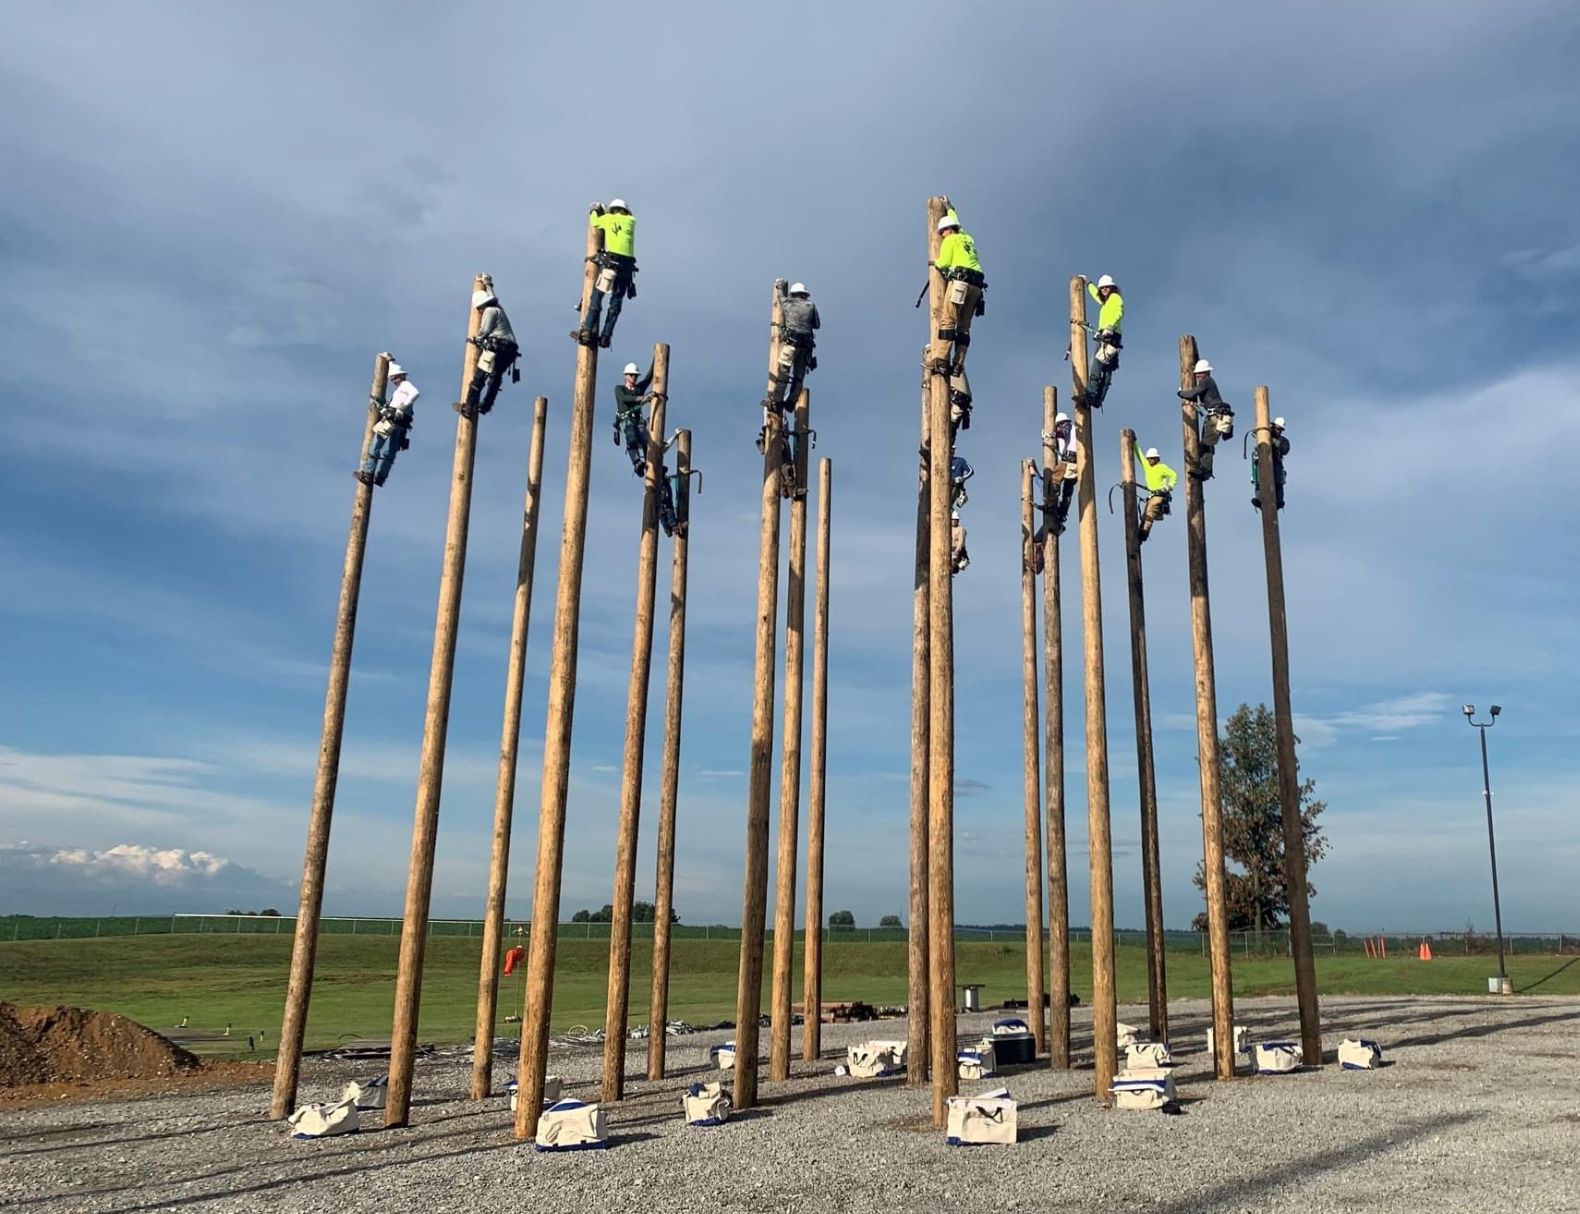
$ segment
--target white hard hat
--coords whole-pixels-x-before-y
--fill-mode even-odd
[[[937,230],[941,232],[953,227],[959,227],[959,223],[958,218],[951,215],[946,215],[938,221]]]
[[[788,293],[791,295],[810,295],[805,283],[797,282],[791,285]]]
[[[609,209],[629,209],[627,203],[622,198],[613,198],[609,204]]]
[[[1272,423],[1274,427],[1281,429],[1285,429],[1285,419],[1282,417],[1275,417]]]
[[[1098,279],[1096,285],[1099,289],[1107,287],[1114,287],[1117,285],[1112,276],[1105,274]]]
[[[1159,450],[1154,447],[1149,447],[1145,453],[1145,458],[1149,460],[1161,458]]]
[[[472,306],[474,309],[482,307],[490,302],[494,302],[496,297],[492,291],[484,289],[480,290],[475,290],[472,295]]]
[[[1200,374],[1203,373],[1211,373],[1213,368],[1209,361],[1205,359],[1199,359],[1194,366],[1194,373]]]
[[[636,375],[640,373],[636,363],[632,362],[626,364],[624,368],[623,374],[628,375]]]
[[[1056,425],[1063,423],[1067,423],[1071,420],[1068,414],[1059,411],[1055,416],[1054,423]]]
[[[402,366],[393,360],[388,363],[387,372],[390,378],[407,374]]]
[[[960,519],[960,515],[958,510],[951,510],[951,517],[952,521],[958,522]]]

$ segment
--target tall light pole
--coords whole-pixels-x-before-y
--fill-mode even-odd
[[[1483,787],[1487,820],[1494,901],[1495,925],[1497,934],[1500,988],[1507,984],[1504,941],[1501,923],[1501,912],[1496,861],[1496,855],[1486,733],[1494,724],[1501,711],[1501,707],[1495,704],[1490,707],[1490,720],[1484,723],[1474,721],[1475,706],[1467,704],[1462,707],[1468,723],[1479,730],[1483,777]]]

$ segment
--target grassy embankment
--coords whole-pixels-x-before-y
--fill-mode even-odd
[[[282,937],[195,935],[88,941],[43,941],[0,944],[0,998],[23,1005],[64,1003],[116,1011],[160,1030],[188,1016],[193,1027],[221,1029],[230,1023],[239,1037],[262,1030],[266,1048],[278,1032],[291,941]],[[308,1030],[309,1047],[328,1046],[343,1035],[388,1036],[398,939],[327,935],[319,942],[318,973]],[[1325,994],[1484,994],[1496,960],[1488,957],[1445,957],[1429,962],[1344,956],[1318,959],[1319,985]],[[423,1041],[452,1042],[469,1040],[473,1026],[479,946],[476,940],[436,938],[428,946],[420,1031]],[[692,939],[674,942],[670,1016],[699,1024],[733,1019],[738,943]],[[905,997],[905,945],[898,943],[832,943],[825,947],[825,998],[901,1004]],[[602,1024],[608,951],[606,941],[560,940],[553,1021],[556,1030]],[[957,946],[958,980],[982,983],[989,1005],[1024,993],[1024,950],[1012,943],[961,942]],[[1520,956],[1508,959],[1516,992],[1580,995],[1580,958]],[[1288,959],[1235,959],[1234,984],[1239,995],[1281,994],[1293,991]],[[1207,962],[1199,956],[1171,952],[1167,961],[1170,998],[1204,997],[1208,992]],[[1146,1000],[1145,955],[1137,946],[1117,951],[1119,998],[1130,1003]],[[650,945],[638,940],[633,950],[632,1024],[646,1021]],[[514,1032],[502,1019],[522,1010],[521,970],[501,983],[500,1032]],[[1085,943],[1072,948],[1073,985],[1084,1001],[1090,992],[1090,953]]]

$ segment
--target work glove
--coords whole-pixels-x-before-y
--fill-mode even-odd
[[[596,201],[590,205],[589,210],[591,214],[598,215],[602,215],[606,212],[603,204]]]

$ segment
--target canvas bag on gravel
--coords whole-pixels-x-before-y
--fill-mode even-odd
[[[1139,1029],[1135,1026],[1119,1021],[1116,1025],[1117,1048],[1123,1050],[1140,1040]]]
[[[341,1135],[357,1131],[359,1127],[359,1117],[354,1100],[348,1099],[335,1103],[308,1104],[301,1107],[289,1117],[287,1122],[293,1138],[310,1139]]]
[[[562,1084],[560,1077],[549,1075],[544,1078],[543,1097],[543,1103],[550,1106],[561,1098]],[[516,1112],[518,1105],[518,1079],[511,1078],[505,1085],[504,1089],[509,1098],[509,1107],[512,1112]]]
[[[1300,1051],[1294,1043],[1285,1041],[1257,1043],[1254,1047],[1254,1066],[1257,1074],[1273,1074],[1294,1072],[1300,1065]]]
[[[1125,1064],[1127,1069],[1148,1068],[1159,1068],[1174,1065],[1171,1053],[1166,1043],[1136,1041],[1125,1047]]]
[[[1177,1101],[1177,1092],[1170,1072],[1158,1067],[1128,1067],[1117,1075],[1111,1087],[1116,1108],[1126,1110],[1158,1110]]]
[[[1382,1051],[1377,1042],[1365,1039],[1352,1039],[1346,1038],[1341,1043],[1338,1050],[1338,1061],[1342,1069],[1375,1069],[1382,1062]]]
[[[341,1095],[341,1101],[352,1101],[359,1111],[383,1110],[386,1106],[388,1077],[387,1073],[367,1081],[353,1081],[347,1084]]]
[[[710,1047],[710,1059],[719,1070],[725,1071],[734,1069],[736,1048],[735,1042],[732,1041]]]
[[[731,1098],[723,1091],[721,1083],[693,1083],[682,1098],[686,1123],[692,1126],[718,1126],[727,1122],[731,1106]]]
[[[884,1048],[889,1051],[893,1058],[895,1066],[900,1069],[905,1069],[907,1062],[907,1054],[908,1042],[901,1040],[872,1040],[867,1044]]]
[[[892,1051],[887,1043],[865,1042],[847,1048],[847,1066],[851,1075],[860,1078],[880,1077],[895,1074],[899,1068]]]
[[[535,1149],[541,1152],[594,1149],[608,1146],[604,1114],[598,1104],[588,1104],[572,1099],[562,1099],[545,1109],[538,1120],[535,1137]]]
[[[992,1041],[984,1038],[977,1046],[962,1048],[957,1055],[958,1075],[960,1079],[978,1080],[995,1073],[995,1056]]]
[[[1248,1055],[1251,1050],[1250,1032],[1248,1026],[1240,1025],[1234,1025],[1232,1031],[1233,1046],[1235,1055]],[[1207,1052],[1213,1055],[1215,1039],[1213,1027],[1209,1026],[1207,1030]]]
[[[1017,1141],[1017,1106],[1007,1089],[1001,1088],[980,1096],[954,1096],[948,1098],[947,1143],[952,1146],[992,1143],[1013,1144]]]

